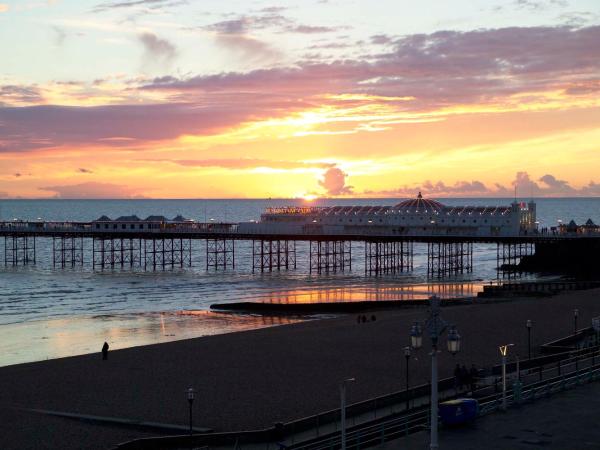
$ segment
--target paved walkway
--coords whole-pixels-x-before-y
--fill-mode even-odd
[[[508,413],[495,413],[479,419],[470,426],[452,429],[442,429],[440,433],[440,450],[482,450],[533,449],[537,448],[563,450],[600,449],[600,429],[598,425],[600,406],[600,383],[591,383],[521,407],[509,409]],[[428,448],[429,436],[427,432],[421,432],[408,437],[396,440],[379,447],[388,450],[397,449],[408,450]]]

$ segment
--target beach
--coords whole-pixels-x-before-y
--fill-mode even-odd
[[[358,323],[355,315],[131,348],[110,352],[107,362],[102,360],[100,353],[4,367],[0,369],[0,448],[109,448],[124,440],[146,436],[147,432],[91,424],[15,410],[14,407],[30,408],[185,425],[188,419],[186,389],[193,386],[197,391],[194,407],[194,425],[221,431],[263,428],[338,407],[338,383],[345,378],[355,377],[357,381],[347,388],[350,403],[404,389],[405,363],[404,352],[412,322],[426,318],[426,307],[413,307],[400,310],[372,312],[376,320]],[[527,356],[527,319],[533,320],[532,348],[573,332],[573,308],[579,309],[579,327],[589,327],[592,317],[600,315],[599,289],[541,298],[521,298],[491,303],[475,300],[473,304],[444,307],[442,314],[447,321],[456,325],[462,338],[461,352],[454,356],[445,351],[445,339],[441,340],[440,376],[450,376],[456,363],[485,367],[500,363],[498,344],[514,344],[509,355]],[[429,377],[428,339],[410,361],[411,385],[426,383]]]

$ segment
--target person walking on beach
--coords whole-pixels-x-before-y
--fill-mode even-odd
[[[108,357],[109,344],[105,341],[102,347],[102,359],[107,361]]]

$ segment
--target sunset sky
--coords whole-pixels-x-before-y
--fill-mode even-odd
[[[258,0],[0,0],[0,198],[246,198],[323,196],[412,197],[418,189],[433,197],[512,196],[515,186],[521,196],[600,196],[600,2],[596,0],[347,0],[262,1]]]

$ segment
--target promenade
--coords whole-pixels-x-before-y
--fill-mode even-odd
[[[0,448],[108,448],[122,441],[153,434],[133,428],[110,425],[99,425],[15,410],[14,406],[185,426],[189,418],[185,390],[191,386],[198,390],[194,409],[194,425],[220,431],[228,431],[269,427],[276,422],[284,422],[337,408],[339,404],[338,383],[343,379],[354,376],[357,380],[348,388],[348,402],[353,403],[404,389],[405,360],[403,354],[412,321],[425,319],[425,307],[375,313],[377,320],[358,324],[355,315],[278,327],[127,349],[111,352],[108,361],[101,361],[100,353],[0,368]],[[533,320],[532,348],[572,332],[572,310],[578,307],[580,327],[589,326],[592,317],[600,315],[599,290],[564,293],[550,298],[534,298],[448,307],[443,310],[444,319],[456,325],[462,337],[462,350],[454,357],[447,352],[440,353],[440,377],[450,377],[456,363],[486,367],[499,363],[498,344],[514,343],[510,354],[527,355],[526,319]],[[427,383],[430,369],[425,348],[410,359],[410,385]]]
[[[440,448],[447,450],[481,450],[534,449],[539,448],[557,450],[600,449],[600,430],[598,426],[598,412],[600,408],[600,383],[590,383],[556,395],[548,399],[541,399],[532,404],[528,404],[519,408],[510,408],[507,413],[498,413],[477,419],[472,425],[452,429],[442,428],[440,432]],[[388,450],[420,450],[427,448],[429,436],[427,432],[421,432],[388,443],[377,448]]]

